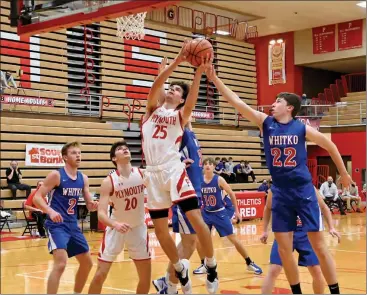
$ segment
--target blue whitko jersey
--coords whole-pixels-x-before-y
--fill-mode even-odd
[[[202,168],[203,170],[202,161],[202,157],[201,148],[195,135],[192,131],[187,128],[185,128],[183,133],[181,145],[180,150],[182,156],[181,159],[182,160],[189,158],[194,161],[186,170],[189,178],[193,186],[198,193],[201,189],[201,185],[203,181],[203,177]]]
[[[59,169],[60,177],[60,185],[55,188],[50,199],[49,204],[51,208],[62,215],[63,221],[69,223],[73,222],[77,223],[77,206],[79,197],[82,195],[84,184],[83,174],[78,171],[76,180],[72,180],[65,172],[64,168]]]
[[[219,186],[218,180],[219,176],[218,175],[214,175],[212,179],[208,184],[204,180],[202,183],[202,192],[203,208],[204,210],[209,212],[218,211],[224,210],[224,203],[222,197],[222,191],[220,187]]]
[[[306,126],[298,120],[294,119],[288,123],[284,124],[277,122],[272,116],[268,116],[264,121],[263,125],[264,149],[268,168],[272,177],[273,185],[281,188],[284,187],[297,187],[311,182],[312,178],[307,166],[306,135]]]

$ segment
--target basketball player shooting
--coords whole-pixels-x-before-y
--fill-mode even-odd
[[[264,136],[264,147],[267,165],[273,180],[272,191],[273,195],[272,212],[273,217],[272,228],[279,246],[279,252],[285,272],[293,293],[297,294],[301,293],[298,268],[292,253],[293,249],[293,234],[297,226],[297,215],[302,219],[304,229],[308,234],[309,241],[319,260],[322,271],[332,294],[339,294],[339,287],[337,280],[335,264],[326,246],[322,230],[322,221],[320,209],[312,182],[312,178],[307,167],[307,159],[306,140],[312,141],[329,152],[341,176],[339,181],[346,187],[353,183],[347,171],[339,152],[334,143],[312,127],[306,126],[295,118],[301,106],[300,98],[295,94],[283,92],[279,94],[272,106],[272,117],[253,109],[245,103],[218,78],[212,66],[206,72],[208,78],[213,81],[218,90],[232,106],[240,112],[242,116],[259,127]]]
[[[130,258],[133,260],[137,270],[139,281],[136,290],[136,294],[148,294],[150,288],[151,266],[147,227],[145,223],[144,194],[145,187],[143,181],[143,175],[139,168],[131,167],[131,154],[128,146],[125,141],[120,141],[113,144],[110,150],[110,158],[117,169],[109,175],[103,180],[100,192],[101,196],[98,211],[98,218],[106,227],[105,233],[101,244],[98,256],[98,267],[89,289],[89,294],[100,294],[103,285],[111,268],[112,264],[123,250],[125,246],[129,253]],[[107,214],[109,201],[113,202],[113,210],[111,215]]]
[[[79,268],[75,277],[74,293],[81,293],[88,277],[90,271],[93,265],[88,244],[83,234],[78,226],[77,215],[77,208],[79,198],[82,194],[86,202],[87,209],[91,211],[96,211],[98,206],[98,202],[92,200],[89,190],[89,184],[88,177],[78,170],[81,163],[81,151],[79,142],[72,142],[64,145],[61,151],[62,157],[65,163],[65,167],[49,173],[42,185],[35,194],[34,202],[42,211],[48,215],[45,225],[49,234],[48,250],[53,256],[54,264],[47,283],[47,294],[56,294],[58,290],[60,279],[65,269],[69,257],[75,257],[79,263]],[[46,195],[52,191],[52,194],[48,205],[45,200]]]
[[[185,293],[192,293],[191,282],[189,278],[189,261],[185,259],[180,260],[176,246],[169,233],[168,226],[168,212],[172,204],[177,204],[187,217],[202,244],[206,245],[206,265],[208,270],[206,286],[209,293],[215,293],[218,287],[218,283],[213,246],[209,230],[203,220],[199,208],[196,194],[194,188],[186,173],[185,164],[181,162],[179,149],[183,133],[183,128],[189,120],[192,111],[196,104],[201,77],[206,68],[211,66],[213,55],[202,58],[201,65],[197,68],[191,88],[184,82],[180,81],[171,83],[162,106],[158,104],[162,86],[179,64],[185,62],[187,57],[185,49],[187,42],[185,42],[180,52],[172,63],[163,70],[155,80],[148,96],[146,111],[143,119],[142,132],[143,137],[142,144],[147,166],[145,174],[145,182],[147,187],[148,197],[147,205],[155,228],[155,232],[164,252],[168,257],[174,268],[178,278]]]

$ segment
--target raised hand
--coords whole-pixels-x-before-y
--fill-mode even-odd
[[[213,81],[216,77],[216,72],[213,65],[210,66],[212,67],[207,67],[205,71],[207,77],[209,81]]]
[[[158,68],[158,73],[160,73],[165,69],[168,64],[168,58],[166,57],[164,57],[161,62]]]
[[[199,67],[197,68],[197,72],[198,72],[202,73],[207,71],[208,69],[212,67],[213,57],[212,55],[208,54],[204,57],[201,57],[201,63]]]
[[[181,63],[186,61],[187,59],[188,53],[186,49],[186,45],[187,45],[189,41],[186,38],[185,40],[182,47],[180,51],[175,59],[178,63]]]

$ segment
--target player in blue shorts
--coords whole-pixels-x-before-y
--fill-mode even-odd
[[[307,267],[313,279],[313,290],[315,294],[324,294],[324,281],[318,259],[307,237],[307,232],[303,231],[301,218],[297,217],[297,228],[293,236],[293,249],[299,252],[298,265],[301,266]],[[271,265],[262,285],[262,294],[271,294],[277,277],[278,277],[282,269],[282,264],[278,249],[278,244],[276,240],[274,240],[270,256],[270,261]],[[269,190],[266,204],[264,209],[263,226],[263,233],[260,239],[262,243],[266,244],[269,235],[268,230],[271,216],[272,198],[272,192]],[[340,235],[334,228],[330,211],[316,189],[315,190],[322,213],[324,216],[329,229],[329,233],[334,237],[338,237],[338,241],[340,244]]]
[[[58,170],[50,172],[44,182],[35,195],[34,199],[36,204],[43,212],[49,214],[45,223],[49,237],[48,247],[49,251],[53,256],[54,261],[53,268],[49,276],[47,286],[47,294],[56,294],[58,290],[60,279],[65,269],[68,257],[75,257],[79,263],[79,267],[75,278],[74,293],[81,293],[88,277],[90,271],[93,265],[89,250],[88,244],[83,234],[78,226],[77,217],[77,208],[79,197],[83,194],[88,210],[93,211],[97,210],[98,202],[93,201],[90,194],[88,177],[82,173],[78,171],[81,161],[81,151],[79,142],[72,142],[64,145],[61,151],[62,157],[65,163],[64,167]],[[45,196],[52,191],[49,201],[49,206],[44,200]]]
[[[229,241],[233,244],[238,252],[245,260],[247,266],[247,270],[257,274],[262,274],[262,269],[251,260],[244,246],[240,242],[235,235],[231,219],[226,211],[222,196],[222,189],[229,195],[235,210],[235,215],[237,219],[241,220],[241,217],[238,208],[235,195],[234,193],[226,181],[220,176],[214,174],[216,164],[214,158],[208,158],[203,161],[204,167],[204,180],[202,184],[202,197],[203,207],[202,212],[203,218],[210,230],[214,227],[217,231],[220,237],[227,237]],[[199,274],[201,272],[194,272],[195,274]]]
[[[202,154],[200,146],[195,134],[192,130],[191,118],[185,127],[180,147],[181,159],[186,165],[186,171],[198,197],[199,206],[201,206],[201,185],[203,180],[202,165]],[[181,259],[190,259],[196,248],[196,234],[185,213],[176,205],[172,205],[172,224],[173,232],[181,234],[181,241],[177,246],[180,258]],[[178,279],[174,275],[174,270],[170,262],[168,267],[166,276],[153,281],[153,285],[160,294],[171,294],[177,292]]]
[[[273,217],[272,228],[279,246],[279,251],[287,278],[290,284],[293,293],[301,293],[298,268],[292,253],[293,247],[293,233],[296,229],[297,214],[301,219],[305,230],[308,234],[309,240],[319,260],[325,278],[332,294],[340,293],[337,280],[335,264],[326,246],[322,232],[322,221],[319,207],[312,182],[312,178],[307,167],[306,139],[315,143],[328,151],[335,164],[341,176],[340,181],[344,187],[348,187],[352,182],[351,178],[347,172],[342,159],[334,143],[312,127],[306,126],[295,118],[300,108],[301,103],[298,95],[284,92],[279,94],[272,106],[272,117],[253,109],[244,102],[218,78],[213,67],[206,71],[207,76],[215,85],[218,90],[230,104],[238,110],[242,116],[259,127],[263,135],[266,161],[273,183],[272,187],[273,197],[272,211]]]

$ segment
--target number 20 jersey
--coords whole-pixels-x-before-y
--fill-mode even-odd
[[[179,150],[183,133],[181,114],[178,110],[167,109],[162,106],[157,108],[143,124],[142,127],[142,136],[143,134],[142,145],[147,166],[156,166],[168,163],[172,161],[180,162],[180,156]]]
[[[303,185],[312,182],[312,178],[308,169],[307,164],[306,135],[306,126],[298,120],[294,119],[286,124],[283,124],[276,121],[274,117],[268,116],[263,123],[263,128],[264,150],[266,158],[266,162],[272,178],[273,185],[282,188],[302,186]]]
[[[114,208],[112,212],[111,219],[121,222],[128,223],[131,227],[135,227],[145,223],[144,194],[145,187],[143,183],[143,175],[139,168],[133,167],[128,178],[126,178],[120,175],[118,170],[116,170],[109,175],[113,188],[113,192],[111,192],[110,197]]]

